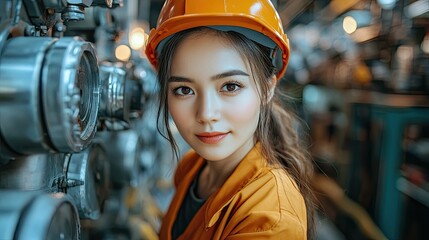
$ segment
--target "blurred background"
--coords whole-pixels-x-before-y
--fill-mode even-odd
[[[157,239],[160,222],[174,191],[171,180],[176,164],[167,142],[158,134],[156,125],[157,77],[143,53],[149,30],[154,27],[164,0],[0,0],[0,239]],[[429,0],[272,0],[280,15],[291,44],[291,56],[286,74],[279,85],[293,100],[287,103],[305,122],[302,132],[314,161],[315,174],[312,182],[318,200],[317,239],[411,239],[425,239],[429,220]],[[183,154],[188,148],[179,138],[179,146]]]

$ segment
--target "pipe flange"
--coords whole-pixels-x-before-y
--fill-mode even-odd
[[[79,152],[89,145],[96,131],[97,120],[100,97],[100,86],[99,73],[95,51],[91,43],[83,41],[80,37],[66,37],[58,40],[49,50],[45,58],[45,63],[43,67],[42,82],[42,99],[47,130],[52,143],[57,150],[61,152]]]
[[[0,234],[0,239],[15,239],[19,240],[24,239],[80,239],[80,220],[76,209],[70,197],[62,193],[52,193],[50,194],[37,191],[1,190],[0,191],[1,198],[0,201]]]
[[[99,118],[103,120],[105,119],[112,120],[117,120],[122,121],[126,120],[125,97],[125,91],[126,71],[120,67],[116,66],[111,63],[105,63],[100,64],[100,78],[102,86],[102,91],[99,112]]]

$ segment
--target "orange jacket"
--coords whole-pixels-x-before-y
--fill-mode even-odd
[[[250,240],[257,239],[307,239],[306,233],[307,225],[305,203],[294,181],[281,169],[275,169],[267,165],[266,159],[261,156],[259,148],[255,146],[239,164],[220,189],[209,197],[193,218],[184,232],[178,239],[183,240],[192,240],[227,239],[231,240],[242,239]],[[182,160],[176,170],[175,179],[176,192],[168,210],[164,217],[160,232],[160,240],[170,240],[172,228],[181,204],[189,187],[199,170],[204,164],[205,160],[191,150]]]

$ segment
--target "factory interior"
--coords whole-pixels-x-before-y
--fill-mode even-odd
[[[157,239],[163,215],[174,193],[173,176],[176,164],[170,145],[157,130],[157,74],[146,58],[144,49],[150,30],[155,27],[165,0],[0,0],[0,240],[25,239],[83,239],[118,240]],[[277,86],[290,97],[288,104],[305,123],[302,133],[313,161],[315,172],[311,181],[317,201],[316,240],[363,240],[367,239],[424,240],[429,222],[429,0],[271,0],[278,12],[289,40],[291,51],[286,73]],[[181,154],[190,149],[175,131]]]

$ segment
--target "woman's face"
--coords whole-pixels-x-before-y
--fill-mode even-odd
[[[178,130],[189,145],[200,155],[208,161],[240,161],[250,150],[254,144],[254,136],[258,123],[260,108],[260,98],[248,65],[234,47],[226,40],[209,32],[201,34],[192,35],[184,39],[173,56],[171,68],[171,77],[168,81],[168,108]]]

